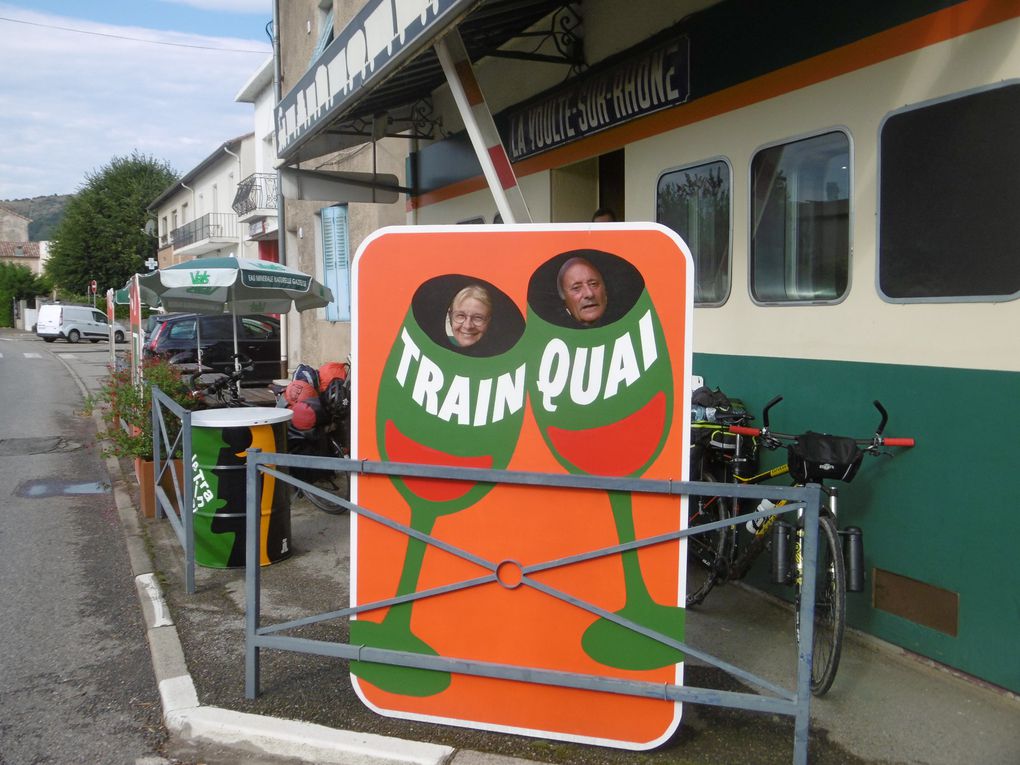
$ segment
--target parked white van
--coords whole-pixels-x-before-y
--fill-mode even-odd
[[[104,313],[90,306],[55,304],[43,304],[38,310],[36,329],[36,334],[47,342],[52,342],[59,338],[65,339],[70,343],[76,343],[83,339],[87,339],[94,343],[109,338],[109,321]],[[127,335],[126,327],[114,321],[114,339],[116,343],[124,342]]]

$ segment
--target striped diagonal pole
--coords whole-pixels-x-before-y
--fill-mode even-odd
[[[435,44],[435,49],[488,184],[504,223],[531,223],[531,216],[489,109],[474,74],[472,65],[458,29],[454,28]]]

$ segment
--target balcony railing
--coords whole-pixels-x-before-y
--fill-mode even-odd
[[[222,242],[238,240],[237,217],[231,213],[209,213],[193,221],[175,229],[171,233],[171,239],[176,251],[205,240],[213,240]]]
[[[255,173],[240,181],[232,206],[238,216],[244,216],[258,209],[273,210],[277,209],[278,192],[277,174],[261,173]]]

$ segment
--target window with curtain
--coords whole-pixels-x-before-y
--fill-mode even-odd
[[[657,222],[676,231],[690,247],[695,265],[695,305],[707,306],[722,305],[728,297],[730,286],[731,237],[730,226],[730,199],[731,173],[728,163],[721,160],[666,172],[660,176],[657,187]]]
[[[836,302],[844,296],[848,287],[850,252],[850,149],[848,135],[835,131],[766,148],[754,154],[751,167],[751,199],[750,288],[753,299],[763,303]]]
[[[334,322],[351,320],[350,297],[350,279],[348,209],[345,204],[321,209],[321,217],[324,284],[332,291],[334,299],[326,308],[326,320]]]

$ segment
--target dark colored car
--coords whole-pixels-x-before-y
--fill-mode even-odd
[[[202,364],[217,372],[228,373],[233,370],[234,336],[234,322],[236,317],[237,346],[238,352],[254,361],[254,370],[242,378],[242,384],[250,386],[265,385],[281,377],[281,337],[279,319],[263,315],[233,316],[229,314],[204,315],[200,314],[168,314],[158,317],[144,346],[144,356],[164,358],[176,364],[192,364],[198,361],[197,351],[200,342],[202,350]]]
[[[143,328],[143,336],[146,345],[152,337],[157,326],[163,321],[170,317],[178,315],[176,314],[167,314],[151,313],[146,319],[145,325]]]

